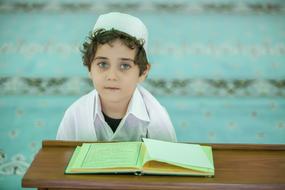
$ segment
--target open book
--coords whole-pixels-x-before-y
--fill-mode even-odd
[[[100,143],[84,143],[76,148],[65,171],[66,174],[91,173],[134,173],[139,175],[144,174],[169,175],[184,175],[207,176],[214,176],[214,167],[212,154],[212,150],[210,146],[201,146],[196,144],[178,143],[168,142],[144,138],[142,142],[122,142]]]

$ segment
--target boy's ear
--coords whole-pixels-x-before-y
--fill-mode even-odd
[[[140,77],[139,82],[143,82],[146,78],[148,74],[151,67],[151,66],[152,65],[148,64],[146,69],[142,74]]]
[[[91,80],[92,80],[92,78],[91,71],[88,71],[88,75]]]

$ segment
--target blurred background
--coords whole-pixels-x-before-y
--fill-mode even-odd
[[[285,0],[245,0],[241,1],[227,0],[214,1],[206,0],[195,1],[191,0],[168,1],[164,0],[103,0],[84,0],[80,1],[70,0],[53,1],[39,0],[0,0],[0,189],[21,189],[21,179],[36,153],[40,149],[42,140],[55,138],[58,126],[65,110],[72,102],[92,89],[92,85],[88,78],[87,69],[82,66],[81,55],[79,49],[100,14],[115,11],[125,12],[140,17],[149,29],[149,59],[152,64],[152,68],[147,80],[143,85],[156,96],[167,109],[175,127],[179,141],[203,143],[232,143],[285,144]]]

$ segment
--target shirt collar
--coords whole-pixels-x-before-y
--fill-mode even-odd
[[[132,114],[139,119],[142,120],[149,122],[150,120],[143,98],[141,94],[138,89],[139,88],[136,88],[130,101],[128,108],[128,110],[126,115]]]
[[[142,96],[138,89],[139,88],[136,88],[131,99],[129,103],[127,112],[125,117],[126,117],[130,114],[134,115],[136,117],[141,120],[148,122],[150,121],[150,119]],[[104,120],[103,117],[104,119],[102,112],[100,99],[98,93],[96,93],[95,96],[95,104],[94,119],[98,115],[102,121]]]
[[[101,103],[98,92],[96,90],[95,99],[95,109],[94,114],[94,118],[95,120],[96,116],[100,116],[98,117],[103,121],[104,121],[101,107]]]

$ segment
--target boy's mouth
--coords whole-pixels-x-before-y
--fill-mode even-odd
[[[114,87],[104,87],[104,89],[109,90],[120,90],[120,88]]]

